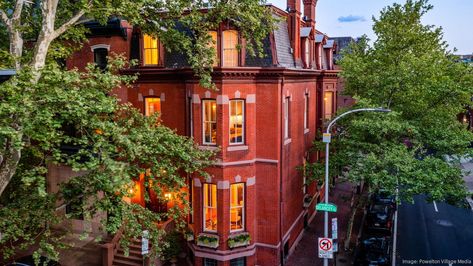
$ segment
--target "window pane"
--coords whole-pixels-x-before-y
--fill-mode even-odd
[[[205,258],[204,259],[203,263],[204,265],[205,266],[217,266],[217,261],[215,259]]]
[[[211,36],[212,40],[210,46],[214,48],[215,54],[213,66],[217,66],[218,64],[218,56],[217,35],[217,31],[209,31],[209,35]]]
[[[217,229],[217,186],[213,184],[204,184],[203,188],[204,196],[203,194],[204,201],[203,199],[204,207],[203,205],[204,211],[204,228],[205,230],[216,231]]]
[[[95,63],[100,69],[105,70],[107,66],[108,61],[107,63],[108,50],[104,48],[98,48],[94,50],[94,61]]]
[[[156,112],[161,112],[161,109],[160,98],[156,97],[149,97],[145,98],[145,114],[146,116],[150,116]]]
[[[206,144],[216,144],[217,123],[216,122],[217,118],[216,117],[217,113],[216,112],[217,107],[216,102],[215,100],[204,100],[203,103],[203,143]]]
[[[304,129],[308,129],[309,125],[308,121],[309,117],[309,97],[307,93],[306,93],[304,97]]]
[[[244,183],[239,183],[235,184],[232,184],[230,188],[230,214],[231,230],[239,230],[244,228]]]
[[[244,123],[245,119],[244,114],[244,101],[242,100],[231,100],[230,103],[230,117],[229,121],[230,125],[229,127],[230,135],[230,143],[235,144],[243,144],[244,142]]]
[[[286,97],[285,100],[283,107],[284,107],[284,138],[289,138],[289,110],[290,112],[289,104],[290,98],[288,97]]]
[[[223,66],[238,66],[238,51],[237,47],[238,43],[238,32],[233,30],[228,30],[223,32]]]
[[[230,260],[230,266],[246,266],[246,257],[242,257],[238,258]]]
[[[325,105],[324,112],[324,118],[327,119],[331,119],[333,112],[333,92],[325,92],[324,95],[324,107]]]
[[[158,64],[159,52],[158,40],[155,38],[149,35],[144,35],[143,40],[144,38],[144,64],[147,65],[156,65]]]

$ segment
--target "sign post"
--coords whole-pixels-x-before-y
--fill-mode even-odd
[[[149,241],[148,236],[149,238],[149,233],[146,229],[145,231],[144,229],[142,237],[142,241],[141,254],[144,255],[149,253]]]
[[[330,238],[320,238],[322,237],[318,238],[319,256],[319,258],[333,259],[333,240]]]
[[[338,240],[337,242],[338,236],[338,219],[336,218],[332,218],[332,230],[333,248],[333,252],[338,252]]]

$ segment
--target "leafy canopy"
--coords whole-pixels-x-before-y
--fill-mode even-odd
[[[469,146],[473,139],[473,135],[457,119],[458,114],[464,112],[473,92],[473,70],[471,66],[458,62],[448,49],[441,28],[421,24],[421,17],[433,7],[425,0],[409,0],[404,4],[394,4],[383,9],[378,19],[374,18],[373,28],[377,38],[371,45],[365,36],[346,50],[340,63],[342,70],[341,75],[346,81],[344,94],[357,98],[357,104],[352,108],[363,107],[383,107],[391,109],[392,113],[361,113],[345,118],[338,123],[337,134],[331,149],[336,151],[330,159],[333,174],[343,174],[355,181],[365,180],[373,189],[386,189],[394,193],[399,186],[401,197],[409,199],[416,194],[426,194],[437,200],[454,200],[464,198],[465,190],[461,171],[455,163],[446,161],[447,156],[463,156],[470,152]],[[309,168],[316,178],[321,172],[321,164],[314,164]]]
[[[222,22],[234,24],[248,41],[247,51],[259,54],[263,39],[272,28],[272,18],[261,0],[222,1],[180,0],[171,1],[139,0],[101,1],[85,0],[72,1],[62,0],[17,1],[0,0],[0,68],[15,68],[18,74],[7,82],[0,85],[0,213],[0,257],[7,259],[20,249],[36,248],[36,256],[43,254],[57,260],[59,248],[67,248],[71,224],[69,218],[83,217],[87,222],[100,220],[102,232],[114,234],[122,227],[124,236],[121,241],[126,245],[133,238],[140,237],[143,230],[149,230],[152,257],[160,256],[169,246],[164,230],[155,224],[172,217],[181,227],[185,222],[189,207],[184,189],[187,175],[207,175],[203,170],[212,163],[213,153],[199,149],[191,139],[178,135],[160,122],[159,116],[145,117],[130,105],[120,103],[113,93],[118,89],[124,89],[134,81],[135,77],[117,75],[118,70],[129,67],[129,62],[121,56],[110,58],[107,70],[102,71],[91,65],[82,73],[76,69],[64,70],[57,62],[65,59],[78,49],[86,39],[87,30],[82,23],[93,19],[105,24],[110,17],[124,18],[147,33],[157,36],[167,48],[177,50],[186,54],[192,67],[203,86],[211,86],[210,76],[215,52],[209,42],[208,30],[216,28]],[[144,182],[146,201],[150,201],[149,194],[155,194],[161,202],[166,202],[165,193],[171,193],[176,204],[166,213],[156,213],[136,204],[128,204],[125,199],[131,197],[138,178]],[[70,166],[74,177],[64,181],[57,187],[47,181],[52,169],[58,165]],[[65,205],[74,206],[66,216],[55,209]],[[187,27],[190,33],[178,31],[177,25]],[[204,12],[200,10],[211,5],[211,9]]]

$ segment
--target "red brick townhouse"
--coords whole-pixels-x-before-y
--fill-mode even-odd
[[[129,58],[139,60],[139,67],[123,71],[129,74],[139,73],[139,78],[133,88],[119,89],[116,95],[124,102],[130,102],[147,115],[160,111],[163,123],[180,134],[192,137],[202,149],[220,149],[216,164],[208,170],[210,177],[206,179],[199,176],[189,177],[189,189],[193,211],[189,217],[188,223],[194,234],[194,240],[188,242],[189,256],[194,265],[281,265],[297,244],[302,235],[303,229],[315,216],[314,207],[319,195],[315,184],[311,186],[304,185],[304,175],[297,168],[309,160],[317,160],[316,156],[309,158],[308,151],[322,123],[335,112],[337,93],[337,71],[333,69],[332,56],[334,45],[326,36],[316,31],[315,24],[316,0],[304,0],[302,6],[300,0],[288,0],[286,11],[268,5],[275,16],[283,18],[276,29],[265,40],[265,58],[253,58],[242,49],[236,49],[238,44],[243,42],[237,29],[226,23],[210,33],[216,42],[218,61],[214,68],[213,79],[218,90],[203,89],[187,64],[184,56],[166,51],[157,39],[142,34],[124,21],[117,20],[105,26],[89,24],[91,31],[89,42],[67,62],[68,67],[84,67],[86,63],[95,61],[100,67],[106,65],[106,56],[111,52],[122,53]],[[142,192],[138,188],[132,202],[144,204]],[[158,211],[164,206],[147,204]],[[300,15],[303,7],[304,16]]]

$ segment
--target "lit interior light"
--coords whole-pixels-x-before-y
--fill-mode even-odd
[[[165,193],[165,198],[168,200],[172,199],[171,198],[171,193]]]

